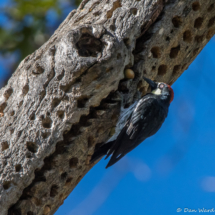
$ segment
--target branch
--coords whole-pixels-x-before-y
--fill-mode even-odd
[[[195,58],[215,32],[215,0],[201,1],[186,0],[188,1],[176,0],[165,2],[161,0],[118,0],[112,1],[84,0],[78,9],[71,12],[47,43],[23,60],[7,84],[0,92],[0,124],[1,145],[0,207],[2,215],[10,214],[45,215],[54,213],[73,189],[92,166],[89,161],[96,145],[109,139],[119,116],[120,106],[116,91],[122,92],[127,106],[134,102],[138,90],[144,95],[148,90],[148,85],[142,81],[143,74],[147,77],[172,84],[176,80]],[[125,79],[124,70],[130,68],[136,73],[134,79]]]

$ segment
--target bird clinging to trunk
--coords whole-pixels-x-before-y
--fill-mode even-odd
[[[111,156],[110,160],[105,168],[107,168],[114,164],[118,161],[142,142],[147,138],[155,134],[159,130],[165,119],[167,117],[169,106],[173,99],[174,93],[171,87],[165,83],[159,82],[155,82],[149,79],[144,77],[144,80],[149,84],[151,88],[151,92],[142,97],[140,100],[127,109],[123,110],[118,121],[116,130],[119,130],[119,132],[115,134],[113,138],[111,138],[99,148],[95,151],[91,159],[91,163],[102,157],[106,155],[105,159]]]

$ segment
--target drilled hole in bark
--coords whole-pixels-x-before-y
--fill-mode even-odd
[[[9,113],[11,114],[9,115],[14,116],[15,112],[14,110]]]
[[[52,122],[51,118],[47,116],[46,118],[42,119],[42,126],[45,128],[51,128],[52,126]]]
[[[129,93],[129,89],[125,86],[123,85],[119,85],[118,89],[120,93],[121,92],[125,94]]]
[[[131,8],[130,10],[133,15],[137,15],[137,8]]]
[[[79,125],[83,127],[87,127],[91,125],[92,123],[87,120],[89,119],[88,116],[84,115],[83,114],[80,118],[79,123]]]
[[[64,111],[59,110],[58,112],[57,110],[57,114],[60,119],[63,119],[64,117]]]
[[[153,56],[153,58],[160,58],[161,56],[161,51],[159,47],[153,47],[151,50],[151,52]]]
[[[211,18],[208,23],[208,28],[209,28],[214,25],[215,21],[215,16]]]
[[[53,153],[51,156],[47,157],[44,159],[44,163],[43,170],[49,170],[53,169],[56,165],[56,161],[54,159]],[[56,145],[56,151],[58,150]],[[55,155],[59,153],[55,152],[57,153]]]
[[[37,152],[38,148],[37,144],[34,142],[27,142],[26,144],[27,148],[30,152],[35,153]]]
[[[6,182],[3,182],[3,188],[6,190],[10,188],[11,184],[12,183],[8,181],[4,181]]]
[[[186,30],[183,34],[183,39],[184,41],[189,43],[192,42],[192,34],[190,30]]]
[[[156,66],[152,66],[152,72],[155,72],[156,70]]]
[[[32,158],[32,153],[31,152],[27,152],[26,154],[26,158],[30,158],[28,159]]]
[[[58,186],[56,185],[52,185],[50,192],[50,197],[55,197],[58,193]]]
[[[165,65],[160,65],[158,69],[158,75],[162,75],[166,74],[167,70],[167,66]]]
[[[44,72],[46,70],[42,67],[44,66],[42,66],[38,63],[37,62],[34,66],[34,68],[32,72],[33,74],[38,75]]]
[[[35,214],[31,211],[29,211],[28,210],[27,215],[33,215]]]
[[[198,11],[200,9],[200,5],[198,1],[192,3],[192,8],[194,11]]]
[[[23,87],[22,91],[23,95],[26,95],[28,93],[29,89],[29,85],[27,84]]]
[[[71,130],[70,129],[71,136],[76,137],[74,136],[78,136],[81,132],[80,131],[80,125],[78,124],[73,124]]]
[[[7,104],[8,103],[4,102],[0,105],[0,111],[2,114],[5,108],[6,108]]]
[[[210,12],[212,11],[214,7],[214,3],[213,3],[208,7],[207,11]]]
[[[113,31],[117,30],[116,29],[116,27],[113,23],[111,26],[110,24],[110,29]]]
[[[15,170],[16,172],[20,172],[22,168],[21,164],[19,164],[15,166]]]
[[[125,94],[129,92],[129,90],[126,84],[125,79],[123,80],[121,80],[119,84],[118,89],[120,92],[125,93]]]
[[[20,101],[18,107],[21,107],[23,105],[23,101],[24,100]]]
[[[156,23],[160,21],[161,19],[162,21],[163,16],[164,18],[165,12],[163,9],[157,18],[154,23]]]
[[[145,49],[145,42],[149,40],[152,36],[154,34],[150,33],[149,33],[146,31],[143,35],[138,38],[137,37],[135,48],[133,51],[133,54],[136,55],[141,52]],[[141,28],[141,32],[144,32],[145,30],[145,26],[144,24]]]
[[[121,59],[122,58],[121,53],[118,53],[117,56],[117,60]]]
[[[52,56],[54,56],[56,52],[56,48],[55,45],[53,46],[49,49],[49,54]]]
[[[58,106],[60,104],[61,100],[57,98],[54,98],[52,102],[51,106],[54,108]]]
[[[38,182],[41,181],[46,182],[46,178],[45,178],[43,170],[36,169],[34,173],[35,173],[35,177],[34,182]]]
[[[65,172],[61,174],[61,180],[65,180],[67,177],[67,172]]]
[[[81,76],[80,78],[79,76],[77,79],[76,77],[75,83],[80,83],[82,80]]]
[[[41,135],[44,139],[48,138],[51,134],[51,132],[42,132]]]
[[[179,73],[180,69],[180,65],[175,65],[173,69],[173,75],[175,75]]]
[[[67,179],[65,183],[66,186],[70,186],[73,179],[72,177],[71,177]]]
[[[13,89],[11,88],[7,88],[9,89],[6,89],[4,93],[4,97],[5,97],[7,101],[12,94],[13,92]]]
[[[180,50],[180,45],[178,45],[178,46],[171,49],[170,54],[170,58],[176,58]]]
[[[197,43],[201,43],[203,41],[204,37],[204,35],[199,36],[198,34],[196,37],[195,35],[195,40]]]
[[[65,74],[64,68],[61,73],[61,74],[58,75],[57,78],[59,81],[64,77],[64,72]]]
[[[170,37],[167,36],[166,39],[166,41],[170,41]]]
[[[71,88],[72,86],[72,84],[71,83],[64,85],[60,85],[60,89],[65,92],[67,93]]]
[[[203,20],[203,18],[202,17],[198,17],[195,21],[194,23],[194,27],[198,29],[202,26]]]
[[[31,113],[31,115],[29,117],[30,120],[35,120],[35,113]]]
[[[101,52],[102,48],[102,42],[98,39],[94,37],[89,34],[83,34],[79,40],[76,44],[78,51],[79,55],[83,57],[88,57],[92,56],[93,57],[97,57],[97,54]]]
[[[194,48],[192,55],[193,57],[196,56],[200,48],[196,48],[195,50]]]
[[[174,27],[179,28],[181,26],[182,22],[182,18],[178,16],[174,16],[176,17],[173,17],[172,22],[174,26]]]
[[[124,40],[123,38],[124,43],[128,49],[130,46],[130,42],[129,38],[125,38]]]
[[[64,145],[66,144],[62,142],[64,141],[59,141],[56,145],[56,149],[55,153],[58,154],[63,154],[68,152],[68,148]],[[68,144],[70,144],[69,142]],[[53,163],[54,165],[54,162]]]
[[[122,7],[120,0],[116,0],[118,1],[113,2],[113,8],[112,6],[111,10],[107,11],[107,17],[109,20],[112,16],[114,11],[115,10],[120,7]]]
[[[212,29],[208,30],[208,31],[206,35],[207,40],[208,39],[211,39],[215,32],[215,29]]]
[[[91,136],[89,136],[88,139],[88,148],[91,148],[94,144],[94,138]]]
[[[13,204],[8,210],[8,214],[6,215],[23,215],[21,213],[21,209],[19,208],[15,208],[15,207]]]
[[[9,148],[9,145],[7,141],[3,142],[1,144],[2,151],[3,151]]]
[[[77,168],[78,162],[78,158],[71,158],[69,162],[70,169],[71,168]]]
[[[130,104],[129,105],[128,103],[124,105],[124,108],[129,108]]]
[[[82,97],[78,99],[77,102],[77,106],[78,108],[82,108],[86,107],[86,104],[89,99],[88,97]]]

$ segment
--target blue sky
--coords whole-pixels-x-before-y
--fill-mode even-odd
[[[107,161],[102,160],[89,171],[55,214],[57,215],[116,215],[120,214],[127,215],[136,215],[151,214],[168,215],[184,213],[185,208],[193,209],[204,208],[208,209],[215,208],[215,169],[214,164],[215,156],[215,116],[214,112],[215,102],[214,85],[215,87],[215,62],[214,58],[215,42],[215,36],[207,45],[190,66],[173,85],[173,89],[175,93],[175,97],[170,107],[169,114],[164,124],[157,134],[145,141],[114,166],[106,170],[105,168]],[[16,60],[17,54],[4,58],[0,56],[0,84],[8,74],[7,71],[10,66]],[[50,17],[56,16],[51,12],[49,12]],[[176,211],[178,208],[182,209],[181,213]],[[47,19],[48,25],[52,25],[49,22],[51,19]],[[3,18],[0,17],[0,25]]]

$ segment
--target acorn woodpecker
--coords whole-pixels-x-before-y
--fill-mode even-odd
[[[168,114],[168,110],[169,106],[173,99],[174,95],[173,89],[165,83],[159,82],[155,82],[147,78],[143,77],[145,81],[149,84],[151,88],[151,92],[142,97],[141,99],[126,109],[123,109],[118,122],[116,126],[116,130],[115,135],[97,149],[92,156],[91,163],[102,157],[102,156],[106,155],[106,160],[111,154],[111,158],[106,168],[107,168],[113,165],[147,138],[155,134],[160,128]]]

